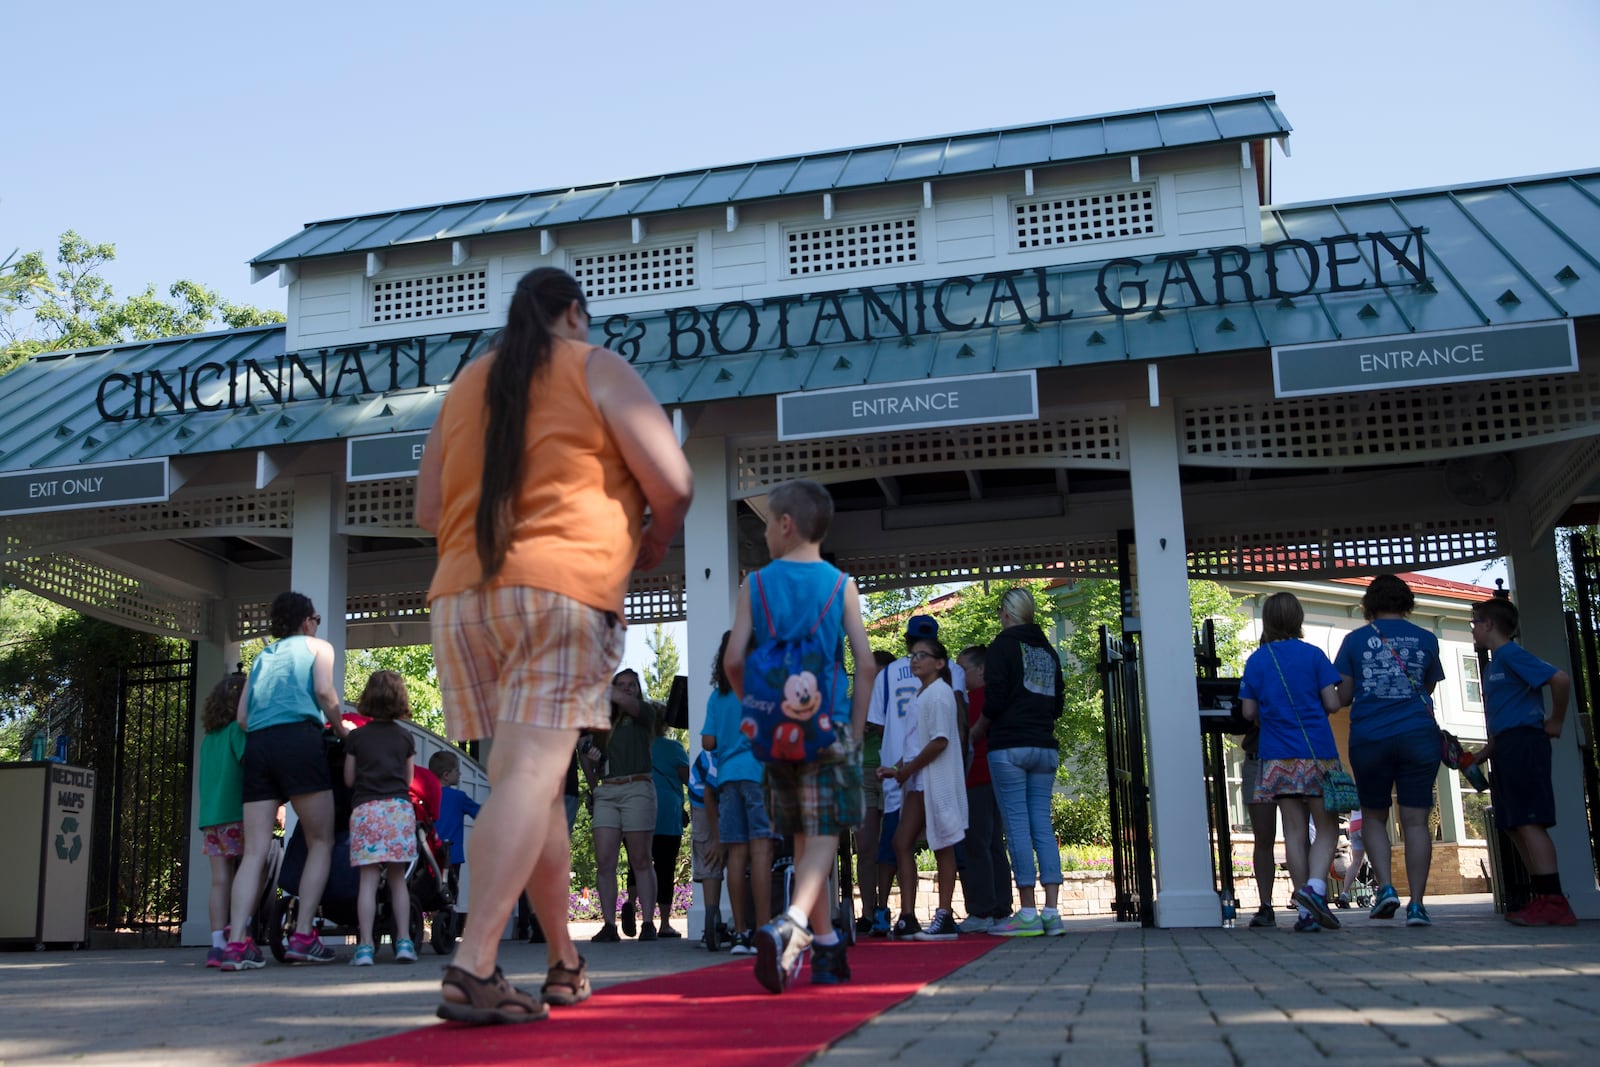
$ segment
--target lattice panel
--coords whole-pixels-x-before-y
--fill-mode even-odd
[[[25,558],[8,558],[4,564],[7,581],[87,614],[144,632],[191,640],[206,640],[209,628],[206,605],[200,601],[173,596],[98,563],[68,554],[54,554]]]
[[[1013,202],[1016,249],[1025,250],[1099,242],[1157,234],[1156,189],[1154,184],[1107,192],[1089,193],[1068,197],[1052,197]]]
[[[236,494],[177,498],[173,501],[17,517],[6,522],[8,532],[23,550],[67,542],[114,541],[133,533],[179,533],[204,530],[292,531],[293,522],[293,492],[289,489],[272,489],[245,496]]]
[[[348,596],[346,624],[425,621],[429,616],[426,588]]]
[[[1592,437],[1584,441],[1578,442],[1539,463],[1529,479],[1529,488],[1525,496],[1531,527],[1530,532],[1535,539],[1546,537],[1564,512],[1600,471],[1600,437]],[[1519,473],[1524,467],[1519,463]]]
[[[241,642],[267,637],[270,631],[270,619],[271,599],[250,603],[237,603],[230,631],[230,641]]]
[[[943,552],[934,550],[896,554],[882,553],[841,554],[836,564],[855,578],[861,592],[965,582],[998,581],[1040,577],[1074,580],[1099,577],[1116,577],[1116,546],[1114,541],[1086,540],[1078,542],[1041,544],[993,545]]]
[[[736,455],[738,497],[758,495],[770,487],[801,476],[824,483],[859,477],[879,469],[990,466],[1072,466],[1120,469],[1127,467],[1117,410],[1109,410],[1062,419],[994,426],[952,428],[854,437],[742,445]]]
[[[625,601],[625,611],[630,625],[646,624],[681,620],[687,617],[687,609],[683,575],[680,571],[633,576]]]
[[[788,276],[795,277],[913,264],[920,261],[916,217],[911,216],[788,230],[785,235],[785,268]]]
[[[371,323],[387,323],[486,312],[488,308],[487,270],[479,269],[449,273],[372,282],[369,288]]]
[[[696,288],[696,249],[692,242],[605,252],[576,253],[570,258],[569,269],[589,300],[616,296],[654,293]]]
[[[1589,434],[1600,428],[1600,362],[1571,375],[1531,377],[1506,381],[1461,383],[1311,398],[1260,399],[1235,403],[1184,406],[1181,412],[1187,463],[1227,466],[1238,460],[1281,466],[1313,466],[1335,461],[1342,463],[1458,455],[1470,450],[1500,450],[1515,443]]]
[[[1259,529],[1251,532],[1188,536],[1188,566],[1191,576],[1217,578],[1304,577],[1367,574],[1450,565],[1463,560],[1498,556],[1499,543],[1490,518],[1462,518],[1321,529]]]
[[[416,530],[415,509],[416,478],[407,478],[351,483],[347,484],[345,496],[345,524],[347,528],[369,530],[376,528]]]

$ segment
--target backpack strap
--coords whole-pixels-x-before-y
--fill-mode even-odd
[[[754,573],[755,593],[759,599],[762,611],[767,627],[767,637],[777,637],[770,609],[764,594],[759,570]]]
[[[823,606],[821,612],[808,633],[807,637],[815,633],[827,616],[834,601],[838,596],[846,580],[846,576],[841,572],[838,580],[828,599]]]

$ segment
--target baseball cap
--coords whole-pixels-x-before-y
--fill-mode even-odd
[[[932,638],[936,638],[939,630],[938,622],[932,617],[927,615],[914,615],[908,620],[905,635],[908,640]]]

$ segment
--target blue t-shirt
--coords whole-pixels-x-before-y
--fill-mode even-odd
[[[1360,627],[1346,636],[1334,661],[1339,673],[1354,679],[1354,692],[1351,708],[1351,734],[1353,739],[1394,737],[1435,726],[1432,701],[1424,695],[1431,685],[1445,678],[1435,635],[1403,619],[1379,619]]]
[[[270,727],[307,720],[321,724],[324,716],[316,701],[313,676],[315,653],[306,635],[296,634],[276,640],[263,649],[254,664],[247,683],[247,731],[253,732]]]
[[[450,863],[459,864],[466,862],[464,823],[466,817],[476,817],[481,806],[468,794],[456,787],[449,786],[442,788],[438,818],[435,829],[440,839],[450,842]]]
[[[1491,653],[1488,670],[1484,680],[1484,693],[1490,736],[1521,726],[1543,726],[1545,719],[1543,694],[1539,691],[1557,672],[1557,668],[1533,655],[1514,642],[1509,642]]]
[[[681,836],[683,828],[684,782],[678,770],[689,765],[687,752],[680,742],[670,737],[655,737],[652,743],[651,752],[652,774],[656,797],[656,822],[654,834],[660,836]]]
[[[717,786],[739,781],[761,782],[763,769],[752,752],[750,739],[739,730],[743,712],[738,696],[731,690],[726,693],[713,692],[708,700],[706,720],[702,733],[716,738]]]
[[[715,753],[702,749],[690,768],[687,790],[691,807],[699,808],[704,806],[704,795],[707,788],[712,789],[714,798],[719,778]]]
[[[1336,759],[1339,752],[1319,694],[1326,686],[1339,684],[1340,675],[1321,649],[1298,639],[1284,639],[1260,647],[1247,659],[1239,696],[1259,702],[1259,728],[1258,759]]]

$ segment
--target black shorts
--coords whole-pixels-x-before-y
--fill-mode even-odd
[[[1551,765],[1551,740],[1541,726],[1522,726],[1495,734],[1491,764],[1491,799],[1496,827],[1508,831],[1527,824],[1548,828],[1556,824]]]
[[[242,799],[244,803],[263,801],[287,802],[290,798],[329,790],[333,787],[321,723],[305,720],[248,732],[242,761]]]

